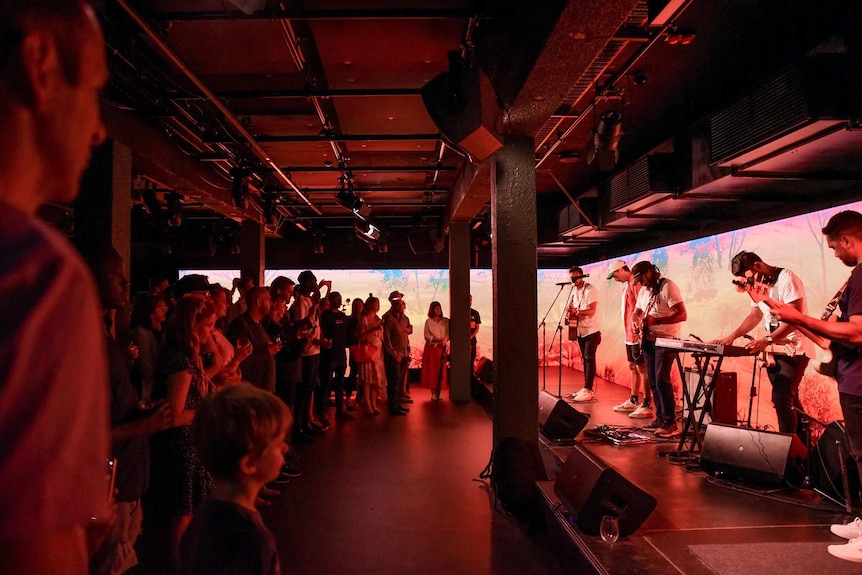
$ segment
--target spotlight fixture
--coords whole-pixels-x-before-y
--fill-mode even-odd
[[[619,157],[618,147],[622,130],[621,126],[622,116],[620,111],[613,109],[602,112],[593,134],[593,138],[588,147],[587,160],[588,165],[596,159],[600,171],[611,171],[618,161]]]
[[[249,186],[248,179],[249,172],[247,168],[235,168],[231,170],[231,176],[233,177],[232,194],[235,206],[240,209],[246,209],[248,206]]]
[[[380,238],[382,233],[380,229],[369,221],[358,217],[355,222],[355,226],[354,230],[358,237],[369,243],[376,243]]]
[[[276,212],[275,208],[276,202],[279,198],[279,193],[266,189],[261,192],[263,203],[263,212],[265,224],[271,225],[275,225],[276,221]]]
[[[323,254],[325,248],[323,239],[325,234],[322,232],[315,232],[313,239],[313,250],[315,254]]]
[[[170,191],[165,194],[165,199],[167,207],[167,225],[170,227],[179,227],[182,223],[182,215],[181,200],[183,199],[183,195],[174,191]]]

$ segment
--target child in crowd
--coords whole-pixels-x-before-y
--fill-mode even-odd
[[[196,511],[180,546],[181,575],[210,575],[229,574],[280,575],[280,566],[274,537],[265,526],[255,507],[257,495],[264,485],[278,477],[288,448],[284,438],[292,425],[292,416],[286,405],[273,394],[245,382],[218,392],[198,408],[192,427],[192,440],[204,464],[214,478],[216,486],[211,495]]]

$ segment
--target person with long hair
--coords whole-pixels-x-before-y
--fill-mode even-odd
[[[357,330],[364,306],[364,301],[360,298],[353,298],[351,305],[351,313],[347,319],[347,344],[348,348],[358,344],[358,339]],[[349,354],[349,374],[345,381],[345,400],[347,409],[352,410],[356,408],[356,403],[351,397],[353,392],[357,391],[356,401],[358,401],[360,396],[359,387],[357,383],[358,365],[352,354]]]
[[[449,319],[443,316],[442,307],[438,301],[432,301],[429,307],[428,316],[424,328],[425,347],[423,354],[421,373],[421,383],[432,391],[432,400],[441,400],[440,392],[448,387],[448,373],[445,365],[447,360],[446,349],[449,339]]]
[[[357,332],[359,345],[369,345],[375,348],[371,361],[358,363],[358,371],[357,380],[362,389],[363,399],[363,405],[367,414],[376,415],[380,413],[377,404],[378,395],[381,387],[386,385],[382,340],[383,336],[383,326],[377,314],[379,310],[379,299],[371,295],[364,303],[362,316],[359,321]]]
[[[229,291],[217,283],[210,285],[209,294],[215,310],[216,322],[210,340],[202,347],[208,352],[213,354],[211,366],[205,362],[206,372],[218,386],[237,384],[242,380],[240,365],[253,351],[252,342],[247,342],[243,345],[234,346],[227,337],[223,329],[218,326],[223,326],[225,322],[220,320],[226,318],[229,307],[228,299]]]
[[[191,444],[190,429],[197,406],[214,391],[215,385],[205,373],[201,351],[202,343],[211,339],[216,319],[215,306],[211,299],[188,295],[178,302],[168,326],[160,358],[154,398],[166,400],[173,416],[174,426],[153,436],[151,442],[152,458],[151,477],[154,515],[169,521],[169,540],[174,568],[179,566],[179,542],[192,517],[192,511],[211,490],[212,480]]]

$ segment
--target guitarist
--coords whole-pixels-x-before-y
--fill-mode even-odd
[[[828,246],[842,263],[854,268],[838,304],[841,314],[838,321],[828,321],[807,316],[794,307],[768,298],[764,300],[772,310],[772,314],[782,322],[798,326],[816,335],[844,345],[838,359],[836,377],[838,384],[839,397],[852,456],[856,463],[860,476],[862,476],[862,360],[858,351],[862,344],[862,269],[859,265],[862,261],[862,214],[854,211],[843,211],[833,216],[822,230]],[[855,557],[854,561],[862,561],[862,538],[845,545],[829,547],[829,552],[842,558]],[[862,521],[847,525],[841,535],[849,538],[862,536]],[[851,534],[849,528],[855,525],[855,531]]]
[[[596,350],[601,341],[601,335],[596,314],[598,305],[597,292],[594,286],[584,281],[588,274],[584,274],[580,267],[572,266],[569,271],[571,279],[575,287],[568,310],[570,333],[576,333],[577,340],[583,361],[585,387],[573,394],[572,399],[576,402],[585,402],[594,399],[594,381],[596,373]]]
[[[642,348],[648,377],[655,401],[656,418],[644,428],[657,428],[654,434],[658,437],[672,437],[680,433],[676,421],[674,393],[670,375],[678,353],[674,350],[655,346],[657,337],[679,338],[681,330],[681,323],[687,319],[687,311],[678,286],[672,281],[662,276],[658,267],[648,261],[640,261],[631,270],[634,282],[644,285],[640,290],[633,315],[633,323],[642,336]]]
[[[800,278],[790,270],[774,267],[763,261],[756,253],[742,251],[731,260],[731,274],[738,278],[737,284],[750,294],[752,300],[749,313],[732,333],[717,342],[731,346],[735,340],[753,330],[762,322],[767,334],[762,338],[749,341],[745,346],[754,355],[765,351],[773,361],[767,360],[767,374],[772,387],[772,402],[777,415],[779,431],[783,433],[797,433],[804,440],[803,430],[798,429],[797,409],[802,410],[798,395],[798,388],[810,358],[800,351],[803,343],[803,335],[789,323],[778,321],[762,301],[767,296],[773,300],[792,307],[802,314],[808,313],[804,287]]]

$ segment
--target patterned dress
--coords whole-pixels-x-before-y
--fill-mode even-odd
[[[190,425],[171,428],[153,435],[151,439],[151,494],[156,513],[162,517],[167,517],[191,514],[193,510],[212,490],[212,478],[203,465],[191,442]],[[185,409],[195,409],[203,400],[205,386],[210,384],[192,357],[176,349],[165,348],[161,358],[154,397],[160,399],[167,398],[167,380],[171,375],[184,371],[192,372],[192,379],[186,399]]]
[[[362,315],[359,321],[358,333],[363,334],[369,330],[374,330],[360,337],[360,341],[364,343],[368,343],[378,348],[372,361],[358,364],[358,372],[357,379],[360,384],[365,383],[376,386],[378,390],[385,390],[386,386],[386,380],[383,353],[382,329],[373,329],[381,324],[380,320],[375,313],[374,315]]]

